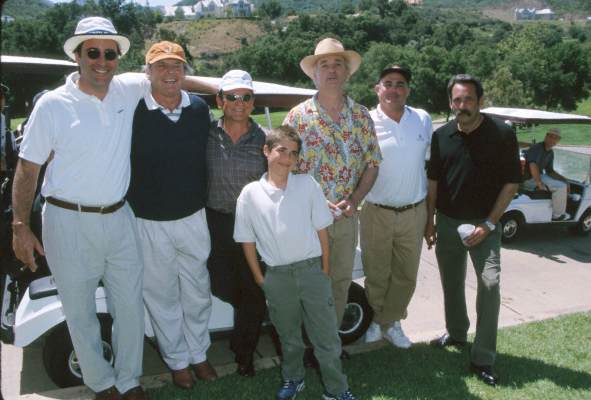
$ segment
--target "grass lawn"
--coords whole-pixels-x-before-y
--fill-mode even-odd
[[[409,350],[401,350],[388,346],[366,353],[354,355],[344,366],[353,392],[361,400],[428,399],[529,399],[534,400],[591,399],[591,313],[580,313],[540,322],[532,323],[500,330],[498,340],[498,356],[496,366],[500,376],[500,385],[496,388],[488,387],[469,374],[468,369],[469,350],[434,350],[425,344],[418,344]],[[257,371],[257,376],[252,379],[246,379],[234,374],[224,377],[213,383],[199,383],[192,392],[183,391],[170,385],[150,392],[151,400],[178,399],[214,399],[218,400],[263,399],[273,399],[280,383],[279,368]],[[323,390],[318,376],[313,370],[307,370],[306,389],[298,396],[298,400],[319,399]]]

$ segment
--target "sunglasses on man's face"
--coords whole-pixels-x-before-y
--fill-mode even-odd
[[[250,94],[240,95],[228,93],[223,95],[226,100],[232,102],[236,102],[234,101],[240,100],[246,103],[247,102],[254,98],[254,95]]]
[[[103,54],[106,61],[112,61],[118,58],[118,52],[112,49],[106,49]],[[89,48],[86,52],[88,57],[93,60],[94,60],[98,59],[101,55],[101,51],[97,48]]]

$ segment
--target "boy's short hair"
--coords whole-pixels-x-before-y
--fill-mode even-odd
[[[291,141],[296,143],[298,147],[298,153],[301,151],[302,141],[299,135],[295,129],[287,125],[281,125],[280,127],[271,129],[269,133],[267,134],[265,143],[270,151],[283,139],[287,139]]]

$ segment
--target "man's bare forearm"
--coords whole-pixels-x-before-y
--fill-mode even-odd
[[[428,179],[428,189],[426,201],[427,213],[427,220],[428,224],[430,223],[434,223],[434,218],[436,206],[437,196],[437,190],[438,182],[434,180]]]
[[[361,177],[355,190],[351,195],[349,199],[354,205],[357,208],[369,192],[373,186],[377,178],[379,169],[378,167],[369,167],[368,165],[365,169]]]
[[[496,224],[500,219],[509,204],[517,191],[518,187],[518,183],[506,183],[503,187],[498,195],[492,210],[488,217],[491,222]]]
[[[41,166],[32,162],[23,159],[19,159],[15,173],[12,194],[13,218],[13,223],[17,224],[21,223],[29,225],[30,215],[33,201],[35,195],[40,168]]]
[[[207,82],[204,80],[194,76],[186,76],[183,85],[183,89],[190,91],[200,93],[211,94],[215,94],[219,91],[218,86]]]

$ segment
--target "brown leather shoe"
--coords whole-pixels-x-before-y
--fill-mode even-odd
[[[210,363],[207,360],[200,363],[191,365],[193,371],[198,379],[205,381],[215,381],[218,377],[217,373]]]
[[[180,370],[172,370],[172,380],[175,385],[180,388],[185,389],[190,389],[194,387],[195,382],[193,377],[188,367]]]
[[[131,389],[124,393],[121,398],[123,400],[147,400],[148,398],[141,386],[137,386],[137,387]]]
[[[96,393],[95,396],[95,400],[120,400],[121,396],[115,386],[113,386],[107,389]]]

